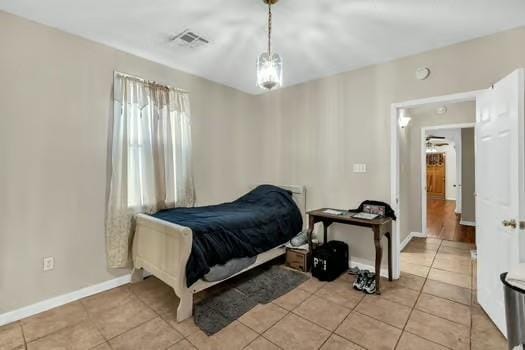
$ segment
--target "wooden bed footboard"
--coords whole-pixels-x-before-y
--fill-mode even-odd
[[[177,321],[180,322],[192,316],[193,308],[193,294],[208,288],[224,281],[207,282],[201,279],[193,284],[189,289],[186,285],[186,267],[192,248],[192,229],[147,215],[138,213],[135,217],[136,223],[132,253],[134,268],[132,274],[132,283],[143,279],[143,270],[146,270],[173,288],[180,301],[177,310]],[[243,270],[227,278],[228,279],[284,254],[285,250],[284,245],[280,245],[258,255],[256,262]],[[306,210],[306,190],[304,186],[278,186],[291,192],[296,203],[304,219]]]
[[[177,321],[182,321],[187,318],[191,317],[193,305],[193,293],[186,285],[186,264],[190,255],[192,246],[192,232],[190,228],[167,222],[148,215],[140,214],[135,215],[136,223],[132,252],[134,267],[132,275],[132,283],[143,279],[143,268],[173,288],[175,293],[180,299],[179,305],[177,311]]]

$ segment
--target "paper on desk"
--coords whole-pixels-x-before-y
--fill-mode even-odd
[[[368,213],[362,212],[357,214],[356,214],[351,217],[355,218],[362,219],[372,220],[378,217],[380,215]]]
[[[343,215],[344,213],[344,211],[330,209],[326,209],[322,212],[324,213],[332,215]]]

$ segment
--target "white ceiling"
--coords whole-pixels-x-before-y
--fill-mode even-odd
[[[525,25],[525,0],[281,0],[274,8],[274,49],[284,57],[284,80],[285,86],[397,58],[508,29]],[[261,0],[0,0],[0,9],[156,61],[250,93],[262,93],[255,85],[255,58],[265,48],[266,7]],[[181,48],[169,42],[170,36],[187,28],[203,35],[211,41],[210,45],[195,49]]]

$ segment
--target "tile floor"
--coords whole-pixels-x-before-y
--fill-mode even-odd
[[[391,349],[408,350],[431,349],[507,349],[505,340],[475,301],[475,287],[469,255],[471,245],[432,239],[418,239],[411,241],[402,254],[402,274],[399,280],[391,282],[384,280],[382,296],[365,295],[352,289],[353,277],[345,274],[334,282],[324,283],[311,279],[289,293],[269,304],[258,306],[210,338],[197,328],[191,319],[181,323],[175,321],[176,300],[171,289],[154,277],[137,284],[127,285],[66,305],[0,328],[0,349],[149,349],[228,349],[324,349]]]

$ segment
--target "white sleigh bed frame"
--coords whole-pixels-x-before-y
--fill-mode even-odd
[[[180,300],[177,310],[177,321],[180,322],[192,316],[193,310],[193,294],[199,292],[262,264],[284,254],[285,249],[283,244],[258,255],[254,264],[237,273],[223,280],[214,282],[208,282],[201,279],[189,287],[186,286],[186,265],[192,249],[192,232],[190,228],[142,214],[136,214],[136,225],[132,253],[134,266],[132,274],[132,282],[143,280],[143,270],[147,271],[172,287]],[[291,192],[294,200],[301,212],[303,219],[303,227],[305,223],[306,190],[304,186],[282,186],[278,186]]]

